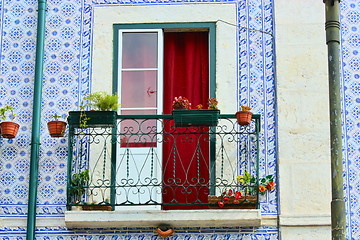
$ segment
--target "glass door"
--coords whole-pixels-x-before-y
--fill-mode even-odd
[[[119,30],[118,93],[121,106],[118,113],[122,115],[143,115],[162,114],[163,105],[162,94],[163,89],[162,44],[162,30],[152,30]],[[116,203],[131,204],[161,203],[161,184],[162,146],[156,133],[161,123],[155,120],[148,120],[139,118],[135,120],[124,120],[119,123],[118,127],[121,132],[121,141],[118,145],[117,154],[117,169],[116,182],[117,186],[116,195],[117,196]],[[149,205],[144,207],[152,209],[160,209],[160,206]],[[129,209],[128,205],[125,209]]]

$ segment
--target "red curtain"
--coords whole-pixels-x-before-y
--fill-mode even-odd
[[[171,114],[174,97],[182,96],[188,98],[192,104],[192,108],[195,108],[197,104],[202,104],[206,109],[209,96],[209,67],[208,36],[207,32],[173,32],[164,34],[164,114]],[[207,131],[206,127],[199,130],[199,128],[176,128],[175,132],[181,132],[188,131],[187,136],[183,136],[165,135],[163,147],[163,172],[164,176],[163,201],[165,203],[173,202],[182,203],[193,203],[199,200],[202,202],[207,202],[209,174],[209,149],[208,136],[199,134],[191,134],[191,132]],[[207,206],[194,205],[174,206],[170,206],[164,205],[163,209],[182,209],[207,208]],[[171,122],[171,126],[165,126],[165,132],[174,132],[173,125]],[[176,143],[176,149],[172,148]]]

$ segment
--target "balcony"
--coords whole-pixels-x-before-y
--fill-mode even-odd
[[[162,212],[166,210],[180,213],[173,222],[183,222],[183,226],[189,219],[183,219],[180,215],[190,211],[205,214],[210,214],[214,215],[213,211],[232,209],[246,209],[241,211],[250,215],[259,224],[259,211],[254,209],[259,209],[258,196],[258,182],[260,115],[253,115],[252,123],[246,126],[241,126],[236,122],[235,115],[229,114],[220,114],[217,126],[200,126],[174,127],[173,115],[115,115],[116,120],[114,125],[92,126],[81,128],[70,121],[69,142],[67,195],[68,221],[71,217],[80,214],[74,209],[91,210],[108,210],[107,215],[117,212]],[[251,175],[251,181],[246,182],[237,176],[246,174]],[[153,221],[161,222],[164,215],[158,218],[151,214]],[[82,211],[82,217],[90,212]],[[91,226],[91,223],[79,226]],[[127,214],[128,222],[131,215]],[[234,216],[229,216],[233,222]]]

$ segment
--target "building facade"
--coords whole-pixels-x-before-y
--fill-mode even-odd
[[[259,176],[275,175],[276,188],[260,198],[260,224],[246,224],[223,226],[207,223],[200,226],[188,226],[174,225],[175,233],[168,239],[330,239],[330,204],[331,200],[330,173],[330,146],[328,94],[327,53],[324,25],[324,4],[320,1],[250,0],[228,1],[163,1],[47,0],[44,70],[42,98],[41,143],[40,147],[37,204],[36,239],[161,239],[153,226],[126,225],[106,227],[93,215],[86,215],[92,223],[85,227],[72,226],[66,219],[69,213],[67,209],[68,149],[69,143],[67,138],[50,138],[46,126],[55,113],[65,118],[69,111],[78,110],[84,96],[95,91],[113,92],[114,66],[114,25],[163,24],[212,23],[216,28],[216,39],[214,49],[216,60],[210,67],[214,70],[215,91],[222,114],[234,114],[243,105],[251,106],[253,113],[260,114],[261,130],[259,137]],[[37,1],[31,0],[19,1],[1,0],[0,5],[0,67],[0,107],[11,105],[15,108],[16,122],[21,125],[17,136],[12,139],[0,138],[0,236],[4,239],[25,239],[27,224],[31,140],[37,23]],[[360,180],[357,167],[359,162],[359,78],[360,6],[358,1],[341,1],[341,86],[343,134],[344,184],[347,220],[347,239],[359,239],[358,184]],[[79,211],[76,218],[84,218]]]

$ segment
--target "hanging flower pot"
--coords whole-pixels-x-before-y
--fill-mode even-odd
[[[237,121],[239,125],[244,126],[249,125],[251,123],[252,117],[252,112],[250,112],[251,108],[246,106],[240,106],[242,107],[242,111],[238,111],[236,114]]]
[[[70,111],[69,114],[68,118],[68,122],[70,127],[78,128],[89,127],[115,127],[116,123],[116,118],[117,112],[115,111]]]
[[[48,129],[51,137],[63,137],[66,127],[67,123],[63,121],[55,120],[57,121],[51,121],[47,123]]]
[[[172,114],[174,121],[176,127],[202,126],[217,126],[220,112],[217,108],[218,101],[214,98],[208,99],[208,103],[209,107],[208,109],[202,109],[202,104],[197,105],[197,109],[191,109],[191,104],[187,98],[180,96],[175,98],[172,105],[173,109]]]
[[[196,126],[217,126],[220,113],[220,110],[216,109],[201,109],[197,110],[183,109],[176,109],[172,111],[173,118],[175,123],[175,126],[179,127]]]
[[[19,124],[12,122],[14,120],[15,116],[14,112],[13,114],[14,107],[8,105],[1,108],[0,109],[0,117],[3,121],[4,120],[8,117],[12,121],[5,121],[0,123],[0,128],[2,137],[11,139],[15,137],[17,133],[19,128]],[[11,112],[10,116],[8,116],[6,114],[7,112]]]
[[[19,128],[19,124],[12,122],[1,122],[0,126],[1,132],[2,137],[6,138],[11,139],[15,137],[17,133]]]
[[[164,224],[162,224],[156,228],[156,232],[162,237],[165,238],[172,235],[174,233],[174,229],[170,225]]]

